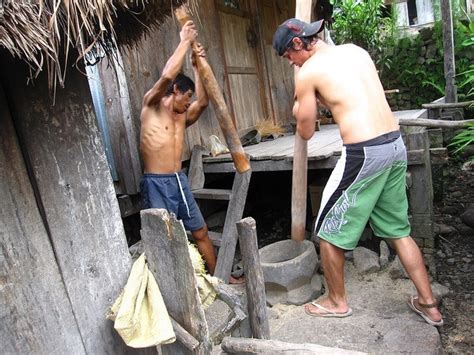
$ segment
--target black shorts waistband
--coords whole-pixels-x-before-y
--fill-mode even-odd
[[[386,133],[366,141],[350,144],[345,144],[346,150],[360,150],[364,148],[365,147],[376,146],[386,144],[393,142],[398,139],[401,135],[400,131],[398,130]]]

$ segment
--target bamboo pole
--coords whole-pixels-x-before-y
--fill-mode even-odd
[[[196,55],[196,61],[198,72],[209,97],[214,106],[217,118],[229,149],[237,171],[240,173],[244,173],[250,169],[250,165],[242,146],[223,96],[216,79],[209,64],[205,58]],[[182,26],[188,21],[192,19],[184,5],[174,10],[174,12],[177,19]],[[197,51],[197,44],[193,42],[192,47],[193,51]]]

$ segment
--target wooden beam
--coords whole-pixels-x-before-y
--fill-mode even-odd
[[[244,209],[251,176],[251,170],[241,174],[237,172],[235,174],[231,196],[222,235],[221,245],[219,249],[215,272],[215,276],[227,283],[230,277],[238,237],[236,224],[242,217]]]
[[[237,171],[240,173],[244,173],[250,169],[250,164],[246,156],[225,101],[216,79],[209,64],[205,58],[196,55],[196,60],[198,71],[209,98],[214,106],[216,115],[225,138]],[[191,18],[184,5],[181,7],[176,9],[174,13],[182,27]],[[197,44],[193,43],[193,51],[197,51]]]
[[[468,123],[474,123],[474,119],[458,121],[440,120],[431,119],[417,118],[399,118],[398,122],[400,125],[411,126],[418,126],[430,128],[462,128],[466,127]]]
[[[254,218],[248,217],[237,222],[237,226],[239,237],[239,243],[241,251],[244,270],[246,277],[246,286],[248,301],[248,308],[251,328],[253,337],[261,339],[270,339],[270,330],[266,308],[266,300],[265,287],[262,268],[261,267],[258,249],[257,240],[256,224]]]
[[[177,322],[201,344],[191,352],[183,345],[179,343],[168,344],[160,346],[164,354],[209,354],[211,350],[211,344],[207,325],[198,290],[193,268],[188,249],[188,242],[182,222],[177,220],[174,214],[170,214],[164,209],[147,209],[141,211],[142,228],[141,234],[149,267],[159,286],[167,309],[171,317]]]
[[[336,355],[351,354],[355,355],[360,354],[364,354],[366,353],[350,350],[352,351],[335,348],[332,348],[310,343],[306,343],[298,344],[285,342],[274,340],[267,340],[243,338],[228,337],[223,339],[221,346],[222,350],[228,353],[234,354],[238,353],[253,354],[327,354]]]
[[[174,332],[175,332],[176,338],[178,341],[186,347],[186,349],[193,351],[194,350],[199,346],[199,341],[198,341],[188,332],[175,320],[171,317],[170,317]]]
[[[422,104],[422,107],[426,109],[434,109],[441,108],[439,109],[456,108],[466,108],[470,106],[474,106],[474,100],[470,100],[472,101],[468,101],[449,103],[440,102],[438,103],[432,103]]]

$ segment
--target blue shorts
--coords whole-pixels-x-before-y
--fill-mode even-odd
[[[178,219],[182,219],[185,229],[192,232],[200,229],[205,226],[205,222],[201,213],[189,188],[187,176],[181,172],[179,173],[163,174],[151,174],[145,173],[141,179],[140,186],[143,207],[144,209],[153,208],[161,208],[165,209],[169,212],[174,213]]]

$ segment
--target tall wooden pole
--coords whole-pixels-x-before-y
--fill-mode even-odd
[[[455,84],[455,68],[454,49],[453,28],[451,0],[441,0],[441,12],[443,35],[444,61],[445,92],[445,102],[450,103],[457,102],[457,88]]]
[[[294,156],[293,163],[292,186],[292,202],[291,211],[292,215],[291,234],[291,238],[298,241],[305,240],[306,213],[307,177],[307,142],[301,138],[297,132],[295,134]],[[296,0],[296,6],[295,17],[306,22],[311,22],[312,0]]]
[[[250,169],[250,164],[246,156],[237,133],[229,111],[226,104],[222,93],[210,66],[205,58],[196,55],[196,61],[198,72],[209,97],[214,106],[217,118],[229,149],[237,171],[240,173],[244,173]],[[187,21],[192,20],[185,6],[183,6],[174,11],[176,17],[182,27]],[[197,51],[197,44],[193,43],[192,47],[193,51]]]

